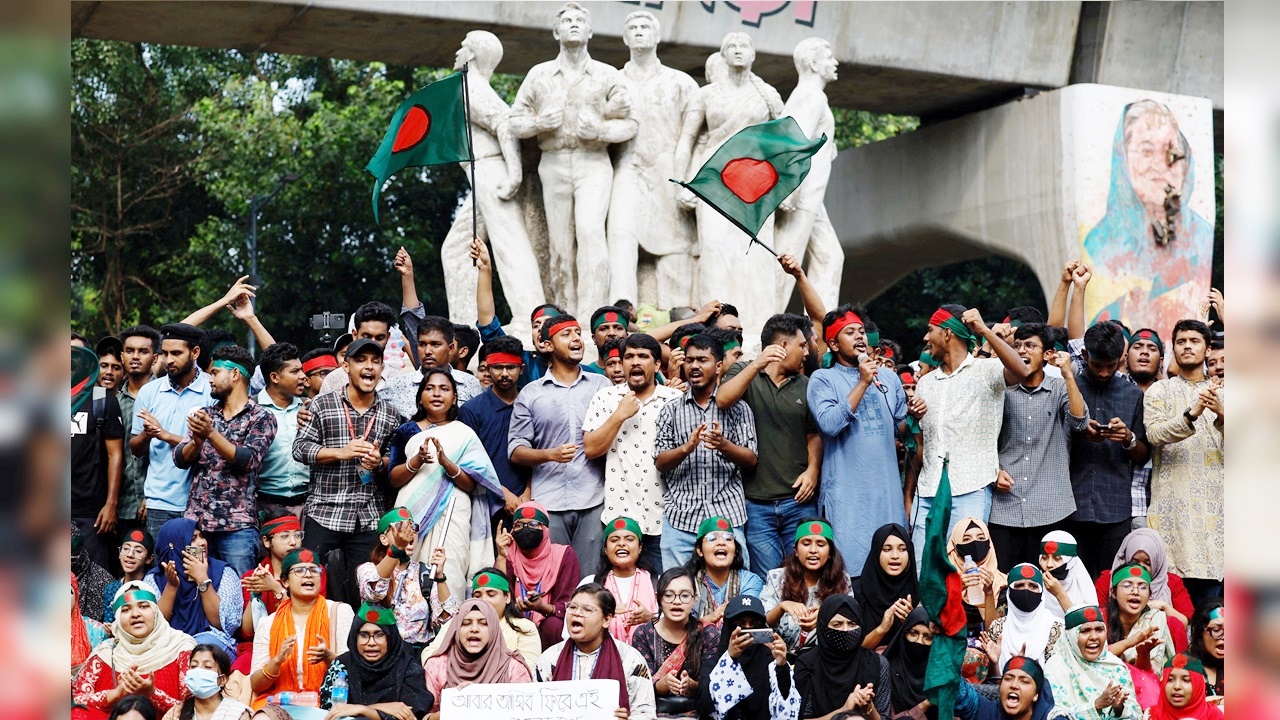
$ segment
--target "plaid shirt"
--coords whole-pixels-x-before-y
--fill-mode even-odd
[[[369,410],[361,414],[351,405],[345,389],[338,392],[323,394],[313,399],[310,406],[313,416],[310,422],[300,423],[293,447],[293,459],[311,466],[310,487],[304,513],[330,531],[347,533],[374,530],[384,511],[383,500],[376,482],[361,483],[364,472],[359,460],[337,461],[325,464],[316,464],[320,449],[340,449],[368,430],[366,439],[378,447],[383,456],[388,455],[392,436],[399,425],[398,414],[386,400],[378,396]],[[374,471],[374,477],[380,475],[383,471]]]
[[[1017,385],[1005,391],[1003,423],[999,439],[1000,465],[1015,481],[1009,492],[995,492],[989,522],[1006,526],[1024,528],[1048,525],[1062,520],[1075,510],[1070,473],[1070,446],[1072,434],[1087,427],[1089,418],[1087,405],[1083,417],[1071,416],[1065,381],[1060,378],[1045,378],[1035,389]]]
[[[718,451],[709,449],[700,443],[692,454],[663,476],[667,489],[664,498],[665,516],[672,527],[685,532],[696,532],[699,524],[708,517],[724,516],[736,527],[744,525],[747,518],[741,469]],[[689,390],[680,398],[670,400],[662,408],[657,420],[657,432],[653,453],[655,460],[660,453],[676,448],[686,442],[695,428],[704,423],[718,422],[726,440],[756,453],[758,447],[753,414],[749,406],[740,400],[725,411],[720,411],[712,397],[705,410],[694,401],[693,391]]]
[[[1135,467],[1132,476],[1132,516],[1137,517],[1146,517],[1148,513],[1150,490],[1150,481],[1152,472],[1153,462],[1149,459],[1145,465],[1139,468]]]
[[[121,520],[135,520],[141,509],[142,502],[145,497],[145,481],[149,455],[136,456],[129,449],[129,443],[133,436],[132,427],[136,397],[129,394],[127,378],[116,395],[120,407],[122,420],[125,432],[124,441],[124,465],[122,481],[118,499],[117,512]]]
[[[1133,466],[1122,443],[1106,440],[1094,443],[1083,433],[1074,433],[1071,450],[1071,479],[1076,502],[1076,511],[1069,519],[1076,521],[1102,523],[1117,523],[1132,517]],[[1105,425],[1118,416],[1140,440],[1145,441],[1146,435],[1143,413],[1143,391],[1133,382],[1116,378],[1101,386],[1090,380],[1086,369],[1076,374],[1077,383],[1092,418]]]
[[[178,468],[193,468],[193,479],[184,517],[195,520],[202,531],[226,532],[257,526],[256,509],[256,490],[258,473],[277,431],[276,421],[271,413],[250,399],[240,411],[230,419],[225,419],[222,402],[203,408],[212,420],[213,430],[237,447],[233,459],[228,461],[208,439],[203,442],[194,461],[188,466],[182,459],[184,448],[194,441],[189,431],[174,449],[174,462]]]

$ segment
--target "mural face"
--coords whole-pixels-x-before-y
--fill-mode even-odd
[[[1179,117],[1166,105],[1149,98],[1123,105],[1116,123],[1111,150],[1110,174],[1105,213],[1083,238],[1083,256],[1095,268],[1085,304],[1091,322],[1117,318],[1131,328],[1152,327],[1166,335],[1179,318],[1199,317],[1201,303],[1209,289],[1213,247],[1213,218],[1211,139],[1202,158],[1208,181],[1197,184],[1194,170],[1197,157],[1179,126]]]

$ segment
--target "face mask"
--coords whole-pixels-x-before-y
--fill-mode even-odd
[[[839,631],[830,629],[826,629],[821,640],[833,649],[842,652],[852,652],[860,645],[862,637],[862,628],[854,630]]]
[[[521,549],[528,551],[534,550],[541,544],[544,534],[543,529],[526,526],[514,531],[513,536],[516,543]]]
[[[980,564],[984,561],[990,551],[990,542],[987,540],[976,540],[971,542],[961,543],[956,545],[956,551],[958,556],[963,559],[966,556],[971,556],[975,563]]]
[[[1051,575],[1060,581],[1066,581],[1069,575],[1069,568],[1067,563],[1064,564],[1050,571]]]
[[[222,690],[218,683],[218,673],[213,670],[202,668],[188,669],[185,679],[186,686],[193,696],[202,699],[211,698]]]
[[[931,650],[931,646],[919,643],[907,641],[904,647],[904,653],[907,660],[913,665],[923,665],[928,659]]]
[[[1041,605],[1041,592],[1039,591],[1024,589],[1009,589],[1008,594],[1009,600],[1015,607],[1024,612],[1033,612]]]

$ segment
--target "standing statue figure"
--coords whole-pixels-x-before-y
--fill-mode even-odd
[[[677,186],[668,179],[686,177],[692,152],[693,135],[684,131],[694,117],[699,86],[688,74],[663,65],[655,54],[660,38],[660,23],[652,13],[643,10],[630,13],[625,21],[623,39],[632,56],[622,69],[632,100],[632,112],[640,127],[635,137],[618,148],[614,169],[614,181],[607,225],[610,268],[610,298],[627,298],[640,303],[637,268],[655,267],[657,297],[642,299],[666,308],[692,304],[693,255],[696,234],[691,217],[677,206]],[[641,249],[655,260],[642,262],[638,254]]]
[[[512,312],[514,332],[545,299],[539,266],[524,220],[522,208],[516,196],[523,178],[519,142],[511,132],[508,121],[510,109],[490,85],[491,77],[503,54],[502,42],[488,31],[470,31],[456,54],[455,70],[470,64],[466,80],[470,99],[471,134],[475,161],[475,188],[456,214],[454,222],[441,247],[447,297],[452,320],[470,325],[476,321],[476,273],[472,271],[469,250],[472,234],[472,217],[470,203],[476,203],[479,217],[476,235],[489,238],[498,275],[504,279],[503,290]]]
[[[571,1],[560,8],[552,35],[561,44],[557,59],[533,66],[521,85],[514,104],[510,122],[514,135],[523,138],[536,137],[542,152],[538,168],[548,228],[550,286],[558,302],[585,318],[596,308],[608,303],[609,257],[605,230],[614,173],[607,146],[631,139],[637,132],[625,83],[619,70],[590,58],[586,47],[592,35],[588,11]]]
[[[713,299],[735,304],[748,338],[758,332],[767,318],[778,311],[775,289],[780,272],[775,259],[759,247],[744,255],[749,242],[743,231],[704,202],[698,200],[695,205],[699,248],[699,297],[693,305]],[[691,137],[681,139],[682,144],[705,127],[707,141],[688,168],[686,178],[691,177],[723,143],[743,128],[778,118],[784,112],[780,94],[750,70],[756,55],[751,39],[744,33],[734,32],[723,37],[720,53],[727,65],[725,76],[699,88],[699,101],[683,131]],[[773,220],[771,216],[756,236],[767,246],[773,245]],[[680,194],[682,205],[693,206],[693,195],[685,189]]]
[[[827,83],[837,80],[837,62],[828,41],[816,37],[802,40],[794,49],[793,57],[799,80],[784,107],[784,114],[794,118],[803,132],[812,139],[824,133],[829,140],[812,158],[809,173],[796,191],[782,204],[776,227],[776,252],[791,254],[804,263],[807,276],[819,294],[825,307],[836,307],[844,257],[843,250],[825,209],[824,198],[836,154],[834,117],[824,90]],[[785,308],[789,303],[795,283],[794,277],[783,273],[779,282],[778,308]]]

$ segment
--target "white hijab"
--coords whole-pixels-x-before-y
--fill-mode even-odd
[[[1098,606],[1098,600],[1096,589],[1088,572],[1079,558],[1075,555],[1066,557],[1067,578],[1061,582],[1071,602],[1069,606]],[[1074,545],[1078,543],[1072,534],[1064,531],[1056,530],[1046,534],[1042,539],[1042,543],[1052,541]],[[1055,596],[1046,592],[1042,603],[1059,619],[1065,619],[1065,611]]]
[[[1051,633],[1055,624],[1060,624],[1058,618],[1046,607],[1045,593],[1041,584],[1041,602],[1033,611],[1027,612],[1020,609],[1009,600],[1000,637],[1001,646],[998,667],[1003,669],[1008,661],[1014,657],[1021,655],[1034,659],[1043,666],[1045,662],[1045,652],[1049,645]],[[1017,572],[1022,565],[1012,568],[1009,575],[1011,593],[1014,581],[1019,579]]]

